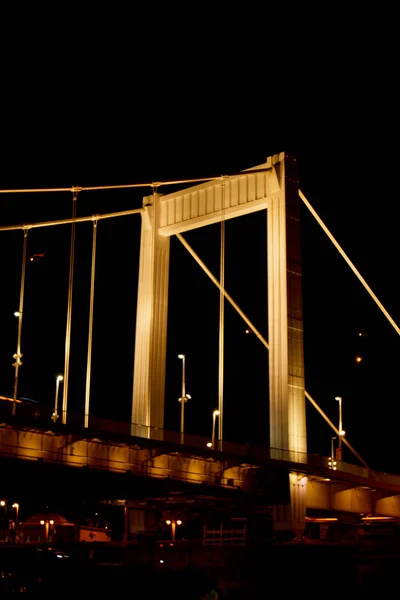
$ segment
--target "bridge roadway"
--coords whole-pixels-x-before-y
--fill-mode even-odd
[[[288,472],[296,473],[299,482],[303,477],[307,484],[307,509],[400,517],[400,476],[371,472],[360,466],[338,461],[336,472],[328,468],[328,457],[306,454],[261,446],[222,442],[215,450],[207,447],[208,439],[186,433],[182,444],[180,433],[146,427],[143,437],[129,435],[130,424],[91,417],[88,430],[75,424],[73,415],[67,425],[12,418],[8,414],[0,424],[0,454],[3,464],[8,458],[14,464],[24,461],[26,466],[33,461],[52,465],[53,471],[58,467],[85,467],[92,471],[138,476],[192,484],[207,484],[215,489],[259,493],[267,493],[267,486],[275,489],[269,493],[269,503],[289,501],[284,491],[278,489],[288,478]]]

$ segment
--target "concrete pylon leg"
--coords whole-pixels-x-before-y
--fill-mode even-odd
[[[276,537],[288,540],[296,540],[301,541],[303,537],[305,529],[306,504],[307,482],[307,477],[300,473],[290,472],[288,479],[290,498],[290,504],[281,504],[273,506],[273,529]]]
[[[170,238],[158,235],[160,212],[159,196],[155,194],[144,199],[144,211],[142,218],[136,328],[134,374],[131,426],[131,434],[142,437],[161,439],[164,422],[164,409],[167,331]]]
[[[300,227],[300,205],[296,175],[296,162],[289,157],[285,157],[275,164],[279,186],[273,190],[268,202],[267,217],[268,293],[268,335],[270,347],[269,353],[270,437],[271,457],[284,460],[303,461],[307,450],[304,381],[302,290]]]

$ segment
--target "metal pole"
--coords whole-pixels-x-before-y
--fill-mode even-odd
[[[176,541],[175,540],[176,526],[176,522],[173,520],[171,524],[171,532],[172,542]]]
[[[56,385],[55,398],[54,411],[52,417],[52,421],[56,422],[58,418],[58,403],[59,387],[59,383],[63,380],[63,376],[59,375],[56,378]]]
[[[54,408],[55,420],[58,416],[58,402],[59,384],[59,379],[57,376],[56,381],[56,385],[55,400],[55,404]]]
[[[15,509],[15,521],[16,527],[18,524],[19,509],[19,505],[18,503],[14,503],[12,507]]]
[[[343,429],[342,420],[342,398],[340,397],[335,397],[335,398],[339,403],[339,437],[338,446],[341,450],[342,444],[342,433]]]
[[[215,432],[216,416],[214,411],[213,413],[213,417],[212,434],[212,448],[214,448],[215,444]]]
[[[334,461],[335,457],[334,445],[334,441],[336,438],[336,436],[333,436],[331,439],[331,456],[332,462]]]
[[[90,391],[91,373],[92,342],[93,318],[94,292],[95,276],[96,251],[97,231],[97,221],[93,221],[92,257],[91,276],[90,301],[89,326],[88,337],[87,369],[86,380],[85,412],[84,419],[84,427],[88,428],[89,424]]]
[[[215,446],[215,432],[216,418],[216,414],[214,410],[213,415],[213,419],[212,436],[212,448],[216,447]]]
[[[220,306],[219,329],[219,370],[218,393],[219,423],[218,421],[218,436],[219,442],[221,445],[223,438],[223,416],[224,372],[224,302],[225,298],[224,294],[225,282],[225,222],[224,218],[225,200],[225,182],[222,180],[221,193],[221,229],[220,252],[220,282],[221,286],[220,291]]]
[[[23,249],[22,262],[19,305],[18,318],[17,352],[13,357],[15,358],[15,362],[13,365],[15,369],[12,415],[15,417],[18,392],[18,383],[19,367],[22,366],[21,357],[22,357],[21,350],[22,319],[23,315],[24,289],[25,281],[26,261],[28,230],[24,230],[24,236]]]
[[[73,289],[74,258],[76,222],[73,221],[71,227],[71,238],[70,257],[69,280],[68,300],[67,317],[65,348],[64,380],[63,400],[62,407],[62,423],[66,425],[67,417],[68,389],[69,377],[70,342],[71,334],[72,297]],[[72,220],[76,218],[77,193],[73,192]]]
[[[180,430],[182,438],[182,442],[183,444],[184,426],[184,408],[186,396],[185,383],[185,355],[181,355],[182,357],[182,379],[181,400],[181,421]]]

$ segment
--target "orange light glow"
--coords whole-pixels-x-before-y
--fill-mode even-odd
[[[42,519],[40,522],[41,525],[44,525],[45,523],[44,519],[43,521]]]
[[[356,363],[361,363],[363,360],[364,359],[360,356],[356,356],[355,359]]]
[[[171,525],[171,520],[166,520],[166,524],[169,525]]]
[[[306,517],[305,520],[311,522],[322,522],[320,523],[329,522],[333,522],[338,521],[338,518],[330,518],[328,517],[324,518],[320,518]]]
[[[380,521],[393,520],[393,517],[385,516],[371,516],[367,517],[364,517],[360,520],[367,521]]]
[[[3,400],[12,402],[14,401],[12,397],[4,396],[0,396],[0,400]],[[16,403],[22,403],[22,401],[18,399],[16,399]]]
[[[176,522],[178,526],[182,524],[182,521],[181,520],[177,520]]]

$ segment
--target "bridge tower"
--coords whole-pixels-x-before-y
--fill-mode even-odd
[[[221,221],[266,209],[267,247],[269,374],[270,438],[271,456],[288,460],[296,458],[296,453],[307,453],[304,381],[302,291],[298,182],[295,159],[282,153],[268,158],[265,163],[229,178],[218,179],[163,196],[156,194],[144,198],[142,218],[135,349],[134,380],[132,410],[132,434],[148,437],[150,427],[163,429],[168,300],[169,238],[173,235]],[[276,529],[290,529],[300,534],[304,526],[306,478],[292,472],[289,477],[290,504],[276,507],[274,516]]]

